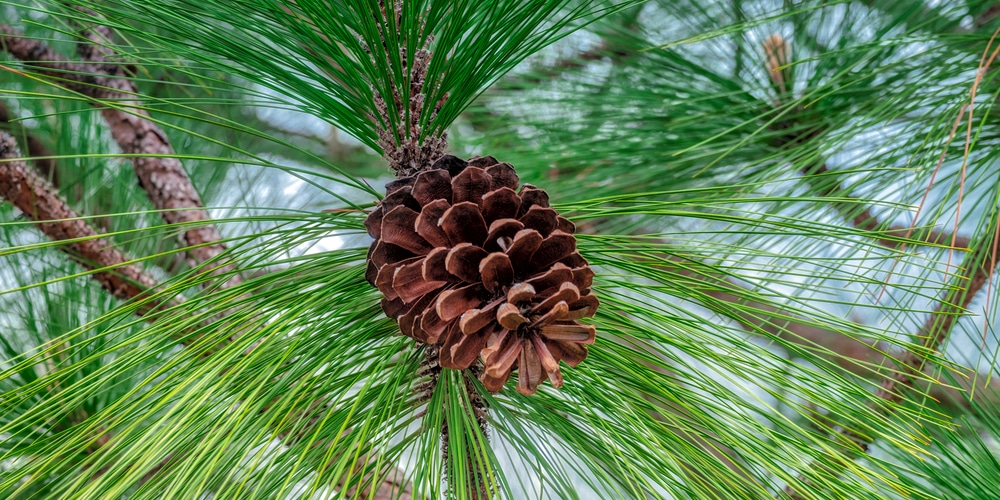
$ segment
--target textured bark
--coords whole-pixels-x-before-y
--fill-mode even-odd
[[[42,142],[38,137],[27,132],[19,123],[15,122],[13,116],[4,104],[0,101],[0,121],[3,125],[3,129],[8,131],[15,137],[20,139],[26,148],[27,153],[31,158],[36,170],[40,172],[43,178],[47,179],[57,188],[59,184],[58,173],[55,160],[51,158],[53,154]]]
[[[58,79],[65,87],[95,100],[116,101],[113,107],[95,103],[110,128],[111,134],[123,153],[136,156],[131,159],[140,184],[167,224],[188,224],[204,220],[206,224],[187,229],[180,235],[188,256],[195,264],[202,264],[220,255],[226,248],[218,231],[209,221],[210,217],[179,159],[171,156],[175,153],[168,139],[160,127],[148,119],[149,115],[134,98],[138,92],[133,82],[129,80],[125,65],[112,60],[112,51],[99,44],[110,38],[110,32],[101,26],[82,33],[91,42],[78,45],[78,51],[86,63],[68,61],[40,41],[21,37],[18,31],[8,26],[0,26],[0,41],[9,53],[44,74]],[[234,267],[231,263],[213,269],[212,275],[233,271]],[[242,281],[238,274],[231,274],[224,286],[234,286]]]
[[[82,239],[59,247],[88,270],[111,268],[93,273],[92,277],[114,296],[123,300],[143,300],[155,286],[155,281],[135,265],[127,264],[128,259],[103,238],[97,238],[98,233],[76,214],[51,188],[47,182],[30,169],[22,159],[14,138],[5,133],[0,136],[0,196],[9,201],[30,219],[36,222],[36,226],[51,239],[58,241]],[[158,305],[157,301],[145,300],[137,310],[137,314],[146,314]]]

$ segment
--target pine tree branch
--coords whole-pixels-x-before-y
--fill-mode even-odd
[[[160,305],[159,301],[149,298],[150,292],[156,288],[156,282],[115,248],[74,212],[55,192],[46,181],[29,168],[21,156],[14,138],[5,132],[0,137],[0,197],[8,200],[36,225],[42,232],[54,241],[74,240],[59,248],[70,255],[71,259],[93,272],[92,277],[114,296],[122,300],[136,300],[139,305],[135,312],[139,315],[145,315]]]
[[[995,241],[1000,224],[983,238],[983,244],[978,251],[967,255],[960,272],[953,279],[953,290],[945,294],[915,337],[920,341],[923,352],[916,350],[910,350],[899,360],[898,368],[891,377],[883,382],[876,396],[886,403],[879,405],[884,409],[890,405],[901,401],[906,390],[912,389],[916,378],[924,371],[929,355],[936,352],[956,323],[961,318],[976,294],[984,288],[996,270]]]
[[[974,17],[973,24],[974,28],[980,28],[990,23],[1000,15],[1000,5],[993,5]]]
[[[873,400],[869,401],[868,407],[876,414],[888,417],[894,412],[906,393],[915,388],[915,381],[928,364],[928,358],[937,351],[973,298],[991,279],[997,263],[997,238],[1000,234],[1000,219],[995,227],[991,227],[974,251],[966,255],[959,272],[954,276],[949,288],[915,337],[920,343],[919,348],[908,350],[896,366],[892,376],[883,381]],[[971,88],[969,100],[962,108],[948,139],[949,144],[967,110],[969,114],[967,136],[961,176],[964,182],[966,162],[969,154],[973,107],[978,89],[984,75],[1000,52],[1000,48],[995,49],[988,58],[989,45],[981,58],[976,78]],[[842,426],[838,431],[841,439],[855,446],[849,450],[862,454],[867,453],[874,437],[864,435]],[[815,462],[808,468],[818,473],[835,476],[840,475],[841,470],[832,470]],[[803,498],[792,482],[783,492],[794,499]],[[798,478],[799,483],[812,487],[810,480],[803,475]],[[958,196],[958,207],[962,204],[962,189]],[[990,46],[1000,31],[998,28],[991,39]],[[848,467],[841,462],[840,467]]]
[[[854,203],[832,202],[831,205],[856,228],[874,232],[879,232],[887,236],[876,239],[880,245],[890,248],[899,248],[903,243],[886,237],[894,237],[919,241],[925,244],[936,245],[948,244],[958,248],[968,248],[970,239],[933,228],[919,228],[902,226],[893,224],[887,226],[879,222],[870,209],[866,208],[858,213],[854,213]],[[794,80],[791,70],[792,64],[792,47],[779,34],[773,34],[763,42],[767,74],[776,93],[774,105],[778,107],[789,105],[785,101],[791,98],[790,93]],[[772,142],[774,146],[780,149],[806,144],[822,135],[823,131],[822,127],[814,127],[802,122],[800,114],[792,113],[787,120],[777,122],[770,127],[778,134]],[[804,167],[800,172],[804,180],[819,192],[819,196],[852,200],[858,200],[838,182],[832,183],[823,182],[824,178],[832,173],[824,162],[817,167]]]
[[[898,238],[918,241],[930,245],[951,245],[956,248],[967,249],[970,243],[969,238],[931,227],[918,228],[893,224],[887,226],[879,222],[869,207],[855,214],[841,202],[834,202],[834,207],[849,220],[853,227],[867,231],[880,233],[885,236],[875,239],[881,245],[888,248],[899,248],[904,245],[901,241],[889,238]],[[821,196],[853,200],[858,199],[850,195],[849,190],[845,189],[838,184],[834,185],[821,186],[817,181],[822,176],[829,173],[828,167],[824,164],[814,169],[804,168],[801,173],[805,179],[819,189]]]
[[[692,279],[691,288],[723,304],[739,304],[739,308],[734,308],[731,316],[747,332],[756,335],[764,335],[807,349],[820,355],[852,374],[867,378],[885,378],[884,370],[905,362],[892,353],[889,346],[874,340],[849,336],[840,331],[820,326],[778,306],[745,299],[747,290],[723,277],[696,275],[688,269],[680,268],[676,272]],[[975,386],[975,381],[987,379],[971,369],[963,369],[959,374],[954,386],[935,383],[920,387],[932,398],[941,404],[969,408],[976,402],[996,401],[1000,396],[1000,380],[991,377],[983,386]]]
[[[981,242],[985,243],[966,255],[960,272],[954,276],[951,285],[915,337],[920,343],[918,348],[909,349],[897,359],[880,356],[881,368],[891,369],[891,374],[882,380],[880,388],[867,405],[875,414],[887,417],[893,414],[907,391],[917,389],[917,381],[926,378],[924,374],[930,357],[937,351],[973,298],[988,282],[995,269],[997,229],[993,229]],[[766,40],[763,47],[768,65],[767,69],[772,84],[780,90],[776,104],[780,106],[787,96],[783,83],[792,81],[790,70],[791,47],[776,33]],[[949,243],[957,247],[969,247],[969,240],[931,229],[918,235],[912,228],[890,228],[890,232],[896,232],[907,238],[916,238],[927,243]],[[777,138],[778,146],[803,144],[817,137],[823,131],[808,127],[794,117],[778,125],[777,129],[806,130],[805,134],[793,132]],[[866,454],[875,437],[861,434],[850,428],[842,426],[836,429],[842,442],[853,445],[848,451],[860,454]],[[804,475],[799,475],[797,482],[788,483],[782,494],[796,500],[804,500],[804,486],[814,493],[818,486]],[[878,224],[867,208],[861,213],[849,218],[857,227],[870,230],[878,229]],[[821,475],[838,476],[840,472],[818,462],[814,462],[806,468]],[[824,196],[836,195],[851,196],[838,185],[818,188]],[[814,171],[805,168],[801,173],[812,183],[813,176],[828,172],[825,164]],[[980,75],[973,86],[971,100],[975,99],[975,92],[985,68],[980,67]],[[961,114],[948,138],[950,142],[961,119]],[[890,242],[879,240],[884,245]]]
[[[984,288],[996,270],[996,240],[1000,226],[999,222],[981,241],[976,251],[968,254],[964,260],[959,272],[952,279],[950,291],[946,292],[915,336],[920,343],[919,348],[909,350],[892,365],[892,374],[883,381],[873,400],[868,405],[871,410],[882,416],[888,416],[892,414],[907,392],[916,389],[916,382],[928,365],[928,358],[935,353],[961,317],[976,294]],[[842,426],[838,431],[847,442],[853,443],[855,453],[866,454],[875,437],[860,434]],[[804,500],[809,497],[801,495],[802,488],[789,483],[783,493],[795,500]],[[835,474],[819,464],[813,464],[810,469],[828,474]],[[811,482],[804,476],[799,476],[799,486],[811,486]]]
[[[195,264],[203,264],[221,255],[226,249],[220,233],[214,226],[180,160],[173,156],[175,152],[163,130],[149,119],[149,115],[134,98],[139,94],[135,84],[129,79],[125,66],[112,60],[112,51],[103,45],[110,39],[111,32],[102,26],[81,31],[88,42],[78,44],[78,51],[85,62],[70,62],[40,41],[27,38],[10,26],[0,25],[0,41],[7,52],[42,74],[55,78],[64,87],[90,98],[108,124],[111,134],[123,153],[136,156],[131,159],[140,184],[167,224],[188,224],[205,220],[204,225],[185,230],[180,236],[186,253]],[[232,263],[226,263],[213,268],[212,275],[230,274],[223,286],[230,287],[243,282]],[[116,101],[114,106],[107,105],[107,101]]]

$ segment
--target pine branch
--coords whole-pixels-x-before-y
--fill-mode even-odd
[[[885,402],[884,407],[901,401],[905,390],[913,388],[915,378],[922,372],[927,363],[928,355],[936,351],[961,317],[977,293],[983,289],[996,270],[996,257],[995,242],[1000,223],[982,240],[986,244],[977,252],[968,255],[963,262],[962,272],[955,276],[952,283],[954,290],[945,295],[915,337],[920,340],[924,353],[913,350],[908,351],[899,361],[899,368],[892,377],[883,382],[876,396]]]
[[[998,237],[1000,237],[1000,218],[982,238],[974,251],[966,254],[959,272],[954,275],[947,292],[942,296],[934,310],[914,337],[920,344],[918,348],[908,350],[896,365],[892,376],[883,381],[873,400],[867,406],[878,415],[889,416],[894,412],[906,393],[915,388],[918,376],[924,372],[930,358],[940,347],[975,296],[989,282],[996,270]],[[1000,46],[989,52],[993,41],[1000,32],[999,28],[994,34],[981,59],[975,80],[971,88],[968,102],[963,105],[948,140],[949,144],[967,111],[968,115],[968,127],[961,175],[964,183],[971,142],[973,107],[981,81],[1000,52]],[[863,454],[867,453],[874,437],[860,434],[849,428],[841,427],[838,431],[843,440],[854,445],[853,451]],[[784,493],[794,500],[805,499],[793,483],[785,487]],[[840,471],[828,469],[814,462],[808,469],[825,474],[839,475]],[[800,475],[798,483],[814,487],[808,478]],[[957,206],[961,207],[963,190],[959,190]]]
[[[87,269],[93,271],[92,277],[114,296],[123,300],[135,300],[138,304],[135,314],[144,315],[161,305],[159,301],[149,298],[150,292],[156,288],[156,282],[115,248],[82,219],[60,198],[46,181],[29,168],[22,158],[14,138],[3,132],[0,136],[0,196],[8,200],[27,217],[36,222],[36,226],[46,235],[55,241],[73,240],[59,247],[73,259]]]
[[[916,389],[916,381],[926,369],[929,357],[936,352],[966,310],[975,295],[984,288],[996,270],[996,238],[1000,229],[999,224],[980,241],[984,244],[976,251],[967,255],[959,273],[954,276],[950,284],[952,288],[943,297],[915,336],[920,343],[919,348],[908,350],[893,366],[892,375],[884,380],[875,395],[876,399],[869,403],[869,408],[880,415],[887,416],[892,414],[907,392]],[[856,452],[863,454],[868,452],[874,437],[859,434],[850,429],[841,427],[839,432],[847,441],[854,444]],[[803,490],[790,483],[783,492],[794,500],[803,500],[807,498],[799,492]],[[813,486],[807,478],[799,476],[799,484],[806,486]],[[814,464],[809,469],[822,470],[822,466]],[[824,473],[832,474],[831,470]]]
[[[900,248],[904,243],[894,238],[914,240],[930,245],[950,245],[960,249],[968,249],[970,242],[969,238],[931,227],[918,228],[893,224],[887,226],[879,222],[869,207],[851,216],[850,210],[842,209],[840,202],[834,203],[835,207],[848,218],[850,223],[856,228],[885,235],[875,239],[879,244],[888,248]],[[856,200],[847,191],[839,185],[820,187],[820,196]],[[815,169],[803,169],[802,174],[806,180],[818,186],[817,178],[830,172],[825,164]]]
[[[140,185],[168,224],[179,224],[210,220],[209,216],[180,161],[173,156],[174,151],[167,137],[160,127],[147,118],[148,114],[134,99],[138,92],[125,67],[114,60],[115,52],[106,46],[114,35],[108,28],[98,25],[81,31],[81,35],[88,41],[77,44],[77,51],[86,64],[67,61],[40,41],[20,37],[16,30],[0,24],[0,42],[15,57],[39,69],[41,73],[59,79],[65,87],[95,100],[120,102],[117,107],[107,107],[95,102],[109,126],[112,136],[124,153],[141,155],[132,159]],[[184,231],[181,236],[187,255],[199,265],[216,258],[226,250],[219,233],[213,225],[208,224]],[[410,486],[399,479],[405,475],[398,468],[386,473],[382,484],[371,496],[363,495],[374,500],[396,498],[409,492]],[[227,289],[243,282],[232,262],[212,269],[211,275],[230,274],[222,286]],[[177,462],[178,455],[172,454],[144,476],[142,482],[146,482],[164,469]]]
[[[399,58],[402,63],[406,82],[391,82],[391,95],[385,96],[373,88],[377,116],[373,117],[377,127],[378,143],[389,166],[395,171],[397,179],[416,175],[431,168],[434,163],[443,157],[448,144],[446,131],[421,139],[422,131],[420,120],[425,106],[433,105],[432,122],[447,98],[447,94],[438,102],[430,103],[425,101],[429,89],[424,88],[432,53],[429,48],[434,36],[427,36],[422,47],[417,49],[410,60],[406,51],[406,40],[401,40]],[[478,500],[493,498],[496,492],[488,478],[479,473],[474,461],[475,449],[465,449],[465,454],[469,459],[464,482],[448,476],[447,481],[453,494]],[[474,367],[462,372],[464,390],[475,411],[477,421],[483,434],[487,438],[487,410],[480,395],[468,376],[478,377]],[[403,2],[397,1],[381,3],[383,17],[395,16],[395,26],[401,26]],[[442,462],[447,470],[449,447],[447,424],[441,431],[442,452]],[[391,128],[393,115],[401,118],[395,129]],[[458,484],[465,483],[467,489],[459,493],[456,489]],[[437,349],[427,349],[427,356],[437,355]],[[398,36],[405,39],[405,34],[401,31]],[[386,33],[379,32],[385,41]],[[433,393],[433,385],[427,390]],[[383,30],[381,22],[376,25]]]
[[[392,82],[391,95],[385,97],[373,88],[377,117],[372,117],[377,124],[378,145],[382,149],[385,159],[398,177],[411,176],[430,168],[432,164],[443,156],[447,146],[447,132],[421,139],[422,131],[420,118],[427,103],[424,85],[432,54],[429,48],[434,36],[427,36],[424,45],[413,54],[411,67],[407,67],[408,59],[405,43],[401,44],[400,60],[403,66],[403,74],[407,77],[407,82]],[[395,25],[400,26],[402,21],[402,2],[394,1],[387,9],[386,2],[381,3],[383,16],[393,15],[397,18]],[[434,109],[433,119],[447,98],[446,94],[439,102],[433,103]],[[392,126],[394,115],[402,118],[393,131]],[[408,83],[409,88],[405,90],[402,83]],[[380,32],[384,42],[385,34]]]
[[[896,364],[895,359],[886,354],[886,347],[848,337],[836,332],[788,319],[793,317],[765,304],[752,304],[754,308],[768,314],[752,318],[744,318],[743,325],[751,330],[759,328],[798,344],[819,347],[836,354],[835,359],[842,367],[858,375],[872,376],[874,367]],[[838,206],[854,227],[869,231],[879,231],[890,236],[921,241],[928,244],[941,245],[951,245],[958,248],[969,248],[969,238],[931,228],[920,229],[892,225],[887,228],[879,224],[869,207],[854,215]],[[781,97],[787,96],[786,81],[792,81],[790,69],[792,48],[780,35],[774,34],[766,39],[763,45],[769,78],[774,86],[780,93],[776,105],[781,106]],[[817,188],[822,196],[844,198],[852,198],[849,193],[838,184],[830,185],[820,184],[817,179],[830,172],[824,163],[815,169],[805,168],[801,172],[805,179]],[[778,139],[778,145],[801,144],[816,138],[821,131],[805,127],[794,118],[777,126],[781,130],[808,130],[805,134],[793,132],[786,134]],[[935,385],[930,388],[933,397],[938,400],[971,403],[963,398],[957,389]],[[730,301],[735,298],[727,292],[716,289],[707,293],[723,300]],[[879,244],[891,248],[897,248],[902,245],[899,241],[879,238]],[[1000,383],[991,380],[990,393],[1000,394]],[[970,385],[961,389],[975,393]],[[967,378],[964,383],[972,384]]]
[[[112,60],[113,52],[102,44],[110,39],[111,32],[102,26],[81,30],[87,41],[78,45],[78,52],[86,63],[70,62],[40,41],[24,37],[10,26],[0,25],[0,40],[7,52],[43,74],[57,79],[60,84],[95,101],[93,105],[98,108],[109,127],[111,134],[123,153],[136,156],[131,159],[140,184],[167,224],[187,224],[204,220],[206,224],[188,229],[180,235],[188,257],[198,265],[216,258],[226,250],[221,235],[210,221],[209,215],[189,178],[163,130],[148,118],[148,114],[135,99],[139,92],[123,65]],[[227,263],[213,268],[212,275],[230,274],[223,286],[230,287],[242,283],[242,277],[233,272],[234,264]],[[112,107],[106,101],[118,101]]]
[[[678,268],[678,273],[696,280],[692,288],[699,289],[699,281],[705,285],[701,293],[724,304],[740,304],[739,310],[735,314],[737,323],[749,333],[756,335],[764,334],[818,353],[854,375],[869,378],[881,378],[885,376],[881,368],[887,369],[905,361],[890,352],[890,346],[868,339],[851,337],[841,332],[812,323],[792,312],[783,310],[777,306],[744,299],[747,291],[737,284],[723,277],[696,275],[688,269]],[[943,404],[969,408],[976,402],[994,401],[1000,394],[1000,380],[992,378],[982,387],[973,385],[980,376],[975,370],[967,369],[960,374],[955,386],[934,383],[924,387],[930,397]]]
[[[854,227],[868,231],[879,232],[887,237],[876,238],[879,244],[888,248],[899,248],[903,243],[889,238],[894,237],[919,241],[931,245],[947,244],[959,248],[969,248],[969,238],[932,228],[918,228],[893,224],[887,226],[879,222],[870,209],[866,208],[858,213],[854,213],[854,203],[832,202],[832,207],[845,217]],[[790,90],[793,80],[791,72],[792,62],[792,49],[788,42],[779,35],[773,34],[764,41],[763,48],[767,65],[767,73],[776,92],[775,107],[788,105],[785,101],[790,98]],[[801,121],[800,115],[792,113],[788,120],[775,123],[772,127],[776,132],[784,132],[775,138],[774,145],[779,148],[802,145],[818,138],[823,132],[822,128],[809,126]],[[815,167],[805,167],[800,172],[804,180],[819,191],[819,196],[852,200],[857,200],[849,191],[838,183],[823,183],[825,176],[832,174],[825,163]]]

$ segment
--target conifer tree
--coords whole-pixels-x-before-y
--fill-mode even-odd
[[[1000,91],[1000,7],[987,1],[387,0],[23,0],[3,3],[0,143],[0,498],[202,498],[553,498],[992,498],[1000,487],[997,281],[1000,123],[990,113]]]

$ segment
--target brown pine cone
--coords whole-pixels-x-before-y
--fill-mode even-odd
[[[436,162],[430,170],[388,183],[386,197],[364,222],[374,241],[369,251],[366,278],[383,293],[382,309],[398,322],[402,333],[422,343],[441,344],[439,363],[445,368],[466,369],[481,357],[485,365],[481,379],[488,391],[500,391],[514,369],[519,371],[518,392],[531,395],[546,377],[558,388],[562,385],[559,361],[575,366],[587,356],[587,346],[595,341],[595,327],[578,323],[578,319],[595,315],[599,300],[590,291],[593,275],[586,260],[576,251],[575,226],[550,208],[546,192],[526,183],[515,193],[520,181],[511,164],[498,162],[491,156],[473,158],[468,162],[449,155]]]

